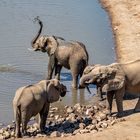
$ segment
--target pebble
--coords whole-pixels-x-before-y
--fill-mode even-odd
[[[57,112],[60,109],[56,107],[54,107],[50,108],[49,116],[47,120],[45,132],[45,134],[40,133],[38,124],[36,123],[27,126],[27,131],[31,133],[30,134],[28,137],[49,137],[47,136],[54,137],[68,137],[68,136],[81,134],[88,133],[97,133],[98,131],[102,131],[108,127],[109,126],[113,125],[122,121],[125,121],[125,119],[121,118],[120,119],[116,119],[116,117],[108,116],[107,116],[105,112],[105,108],[104,104],[100,103],[101,104],[92,106],[91,104],[89,105],[81,105],[78,103],[73,106],[74,107],[69,106],[65,106],[64,111],[63,109],[64,113],[63,116],[58,115]],[[14,122],[13,123],[9,125],[6,127],[0,129],[0,139],[9,139],[14,138],[15,133],[14,128],[15,127]]]
[[[91,130],[89,131],[96,129],[96,125],[90,124],[90,125],[85,128],[89,130]]]
[[[113,121],[112,120],[110,124],[113,125],[117,122],[114,120]]]
[[[83,129],[87,126],[83,123],[80,123],[79,126],[80,129]]]
[[[73,135],[75,135],[79,133],[80,133],[80,129],[76,129],[73,133]]]
[[[55,120],[58,120],[59,116],[60,115],[55,115]]]
[[[51,133],[50,137],[60,137],[61,135],[61,133],[57,131],[55,131]]]
[[[89,130],[85,129],[81,130],[80,131],[81,134],[87,133],[91,132]]]
[[[46,135],[45,134],[41,134],[39,133],[35,136],[38,137],[46,137]]]
[[[53,111],[58,111],[59,110],[58,107],[54,107],[50,109]]]
[[[73,113],[74,111],[75,110],[71,107],[68,107],[67,109],[67,113]]]
[[[94,130],[90,131],[90,133],[94,133],[92,134],[99,132],[97,130],[93,129]]]

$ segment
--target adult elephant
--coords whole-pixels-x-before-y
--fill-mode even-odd
[[[39,112],[40,118],[40,124],[39,124],[41,132],[42,131],[44,131],[47,117],[49,110],[50,103],[52,103],[58,101],[60,96],[63,97],[65,96],[66,92],[66,87],[62,84],[56,79],[53,79],[49,80],[43,80],[33,85],[30,85],[19,88],[16,92],[15,96],[13,100],[13,107],[15,120],[16,124],[16,128],[15,135],[17,137],[21,137],[20,125],[22,124],[22,131],[25,135],[27,133],[26,130],[27,124],[32,116],[34,116],[38,114]]]
[[[136,61],[124,64],[118,63],[114,63],[110,65],[104,66],[105,65],[88,66],[85,68],[84,73],[80,80],[80,85],[82,86],[86,86],[86,84],[88,84],[92,83],[98,85],[98,84],[101,85],[102,92],[106,92],[107,96],[108,106],[108,110],[110,114],[112,110],[112,103],[114,94],[116,98],[116,102],[118,111],[118,115],[121,116],[123,115],[123,106],[122,101],[123,103],[123,98],[124,94],[126,91],[132,93],[140,93],[140,60],[136,60]],[[140,111],[140,97],[135,107],[134,111]]]
[[[43,25],[41,21],[37,18],[38,22],[39,22],[40,28],[37,35],[36,36],[33,40],[32,42],[32,46],[34,51],[38,51],[47,52],[49,57],[48,68],[48,72],[47,79],[51,79],[53,74],[54,69],[55,71],[55,78],[60,79],[60,72],[62,68],[63,67],[64,67],[71,70],[72,77],[73,81],[72,82],[72,86],[73,88],[77,88],[78,82],[78,77],[79,75],[82,76],[83,71],[86,66],[87,66],[88,62],[88,54],[84,44],[80,42],[75,41],[69,42],[65,41],[63,38],[55,36],[40,36],[42,29]]]

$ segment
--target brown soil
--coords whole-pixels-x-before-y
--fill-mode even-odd
[[[140,59],[140,0],[101,0],[102,3],[104,8],[108,11],[110,19],[111,19],[112,27],[113,30],[116,43],[116,48],[117,60],[122,63],[127,62],[134,61],[132,60]],[[126,119],[126,121],[120,122],[106,129],[101,132],[98,132],[94,134],[91,133],[87,134],[79,134],[79,135],[61,138],[36,138],[36,140],[43,140],[47,139],[58,140],[91,140],[95,139],[98,140],[139,140],[140,138],[140,113],[133,113],[133,108],[135,107],[137,99],[133,100],[130,100],[124,101],[124,110],[125,110],[127,114],[124,118]],[[116,111],[116,105],[114,105],[114,111]]]

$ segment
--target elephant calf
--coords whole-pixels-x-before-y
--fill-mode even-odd
[[[66,86],[65,86],[58,81],[60,80],[54,79],[50,80],[43,80],[36,84],[22,87],[17,90],[15,96],[13,100],[13,107],[15,120],[16,124],[16,128],[15,133],[16,137],[21,137],[20,126],[21,122],[22,124],[22,133],[25,134],[27,133],[26,128],[27,124],[32,116],[34,116],[38,114],[39,112],[40,118],[40,122],[39,127],[40,125],[40,130],[43,131],[45,127],[47,117],[49,110],[50,103],[52,103],[59,100],[59,96],[64,97],[66,93]]]

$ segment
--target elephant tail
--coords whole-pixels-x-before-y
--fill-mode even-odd
[[[20,123],[21,121],[21,105],[19,105],[18,107],[17,105],[16,114],[16,121],[18,119]]]
[[[84,61],[86,61],[86,65],[88,65],[89,57],[88,53],[86,49],[86,46],[81,42],[75,41],[83,48],[85,55],[84,59],[83,57]]]
[[[17,130],[18,128],[19,134],[21,134],[20,131],[21,119],[22,121],[21,114],[21,105],[17,106],[16,106],[14,111],[15,123]],[[21,137],[20,135],[19,137]]]

